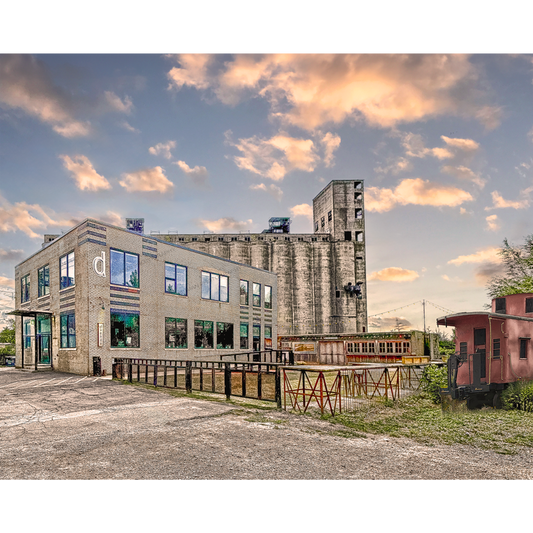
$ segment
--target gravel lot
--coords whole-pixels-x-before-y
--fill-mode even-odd
[[[533,454],[528,449],[513,457],[466,446],[424,446],[407,439],[368,435],[363,437],[354,436],[324,421],[276,410],[267,411],[217,402],[170,396],[165,393],[121,384],[107,379],[56,373],[35,373],[3,368],[0,372],[0,479],[294,479],[376,479],[380,480],[397,479],[533,479]]]

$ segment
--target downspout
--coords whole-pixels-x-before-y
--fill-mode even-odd
[[[488,382],[489,386],[491,383],[491,379],[492,359],[492,350],[493,346],[492,339],[492,331],[491,326],[492,318],[489,314],[489,367],[489,378]]]

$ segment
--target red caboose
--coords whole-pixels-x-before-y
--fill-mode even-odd
[[[492,299],[492,312],[486,311],[458,313],[439,318],[436,323],[442,326],[454,326],[456,334],[456,353],[448,359],[448,390],[453,399],[466,399],[469,407],[474,408],[485,404],[500,405],[500,392],[510,383],[521,380],[533,380],[533,357],[531,341],[533,334],[533,294],[518,294]]]

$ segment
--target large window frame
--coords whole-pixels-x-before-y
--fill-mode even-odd
[[[253,307],[261,307],[261,284],[253,282],[252,287],[252,295]]]
[[[272,299],[272,287],[267,285],[265,285],[264,306],[265,309],[272,309],[272,304],[273,306]]]
[[[182,296],[188,296],[187,282],[188,274],[186,266],[181,265],[168,262],[165,262],[165,292],[171,294]]]
[[[217,322],[216,333],[217,333],[216,340],[216,349],[234,349],[234,323]]]
[[[46,265],[38,269],[38,296],[39,298],[43,296],[49,295],[50,291],[50,282],[49,269],[49,265]]]
[[[248,306],[249,304],[249,282],[246,280],[242,280],[241,278],[240,283],[240,305],[243,305]]]
[[[128,349],[135,348],[140,348],[140,313],[132,311],[114,310],[110,311],[111,348],[124,348]],[[122,338],[118,338],[120,334]],[[128,338],[130,339],[128,343]]]
[[[247,323],[240,323],[240,349],[249,349],[249,324]]]
[[[21,278],[21,303],[24,303],[30,301],[30,274],[28,274],[22,277]]]
[[[207,271],[201,271],[201,295],[202,299],[223,302],[229,302],[229,277],[225,275],[214,273]]]
[[[214,349],[214,325],[213,321],[194,320],[194,348],[199,350],[208,349]]]
[[[67,348],[76,348],[76,332],[75,317],[75,313],[65,313],[60,315],[60,345],[62,349]]]
[[[68,288],[75,285],[75,255],[74,251],[71,252],[60,257],[59,261],[60,269],[60,290]]]
[[[188,349],[188,324],[187,319],[169,317],[165,317],[165,348],[172,349]]]
[[[134,253],[112,248],[110,250],[110,284],[115,285],[136,288],[140,288],[140,278],[139,255]],[[118,261],[120,257],[122,258],[121,265],[121,270],[116,271]],[[136,268],[132,268],[132,261],[134,261]],[[127,278],[129,272],[129,280]]]

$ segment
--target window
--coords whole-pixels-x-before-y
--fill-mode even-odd
[[[332,211],[329,211],[328,214],[328,222],[331,221],[332,221]]]
[[[49,294],[49,264],[37,270],[38,272],[38,297],[44,296]]]
[[[209,321],[195,320],[194,323],[194,348],[199,349],[213,349],[213,322]]]
[[[229,293],[228,289],[229,283],[229,277],[213,273],[202,271],[202,298],[207,299],[224,302],[229,302]]]
[[[256,351],[260,351],[260,346],[261,330],[261,326],[257,324],[253,324],[253,350]]]
[[[403,342],[403,353],[410,353],[410,342]]]
[[[165,263],[165,292],[178,295],[185,296],[187,295],[187,268],[183,266],[171,263]]]
[[[167,318],[165,320],[165,348],[187,348],[187,320],[178,318]]]
[[[265,309],[272,309],[272,287],[270,286],[265,285],[265,298],[264,305]]]
[[[362,344],[361,342],[361,352],[364,353],[368,353],[368,344],[367,342],[363,342]]]
[[[362,209],[355,209],[355,218],[358,219],[362,219],[363,217],[363,213]]]
[[[31,349],[32,335],[32,323],[31,319],[27,318],[24,318],[23,326],[24,348],[27,349]]]
[[[525,312],[528,313],[533,313],[533,298],[526,298],[526,304]]]
[[[74,252],[72,252],[60,258],[60,290],[75,285],[75,269],[74,258],[75,260]]]
[[[248,323],[241,323],[240,326],[240,349],[249,349],[248,336],[249,327]]]
[[[493,339],[493,358],[495,359],[499,359],[500,357],[500,339]]]
[[[352,239],[352,232],[350,231],[346,231],[344,232],[345,234],[345,241],[351,241]]]
[[[73,313],[71,314],[65,314],[60,316],[61,336],[61,348],[76,348],[75,318],[75,314]]]
[[[110,250],[111,260],[111,264],[110,268],[111,276],[111,284],[119,285],[136,288],[139,288],[139,255],[112,249]]]
[[[519,354],[520,359],[527,359],[527,355],[528,355],[527,351],[528,345],[528,341],[531,339],[525,338],[521,338],[520,341],[520,356]]]
[[[321,217],[321,227],[324,228],[325,226],[325,217]]]
[[[363,242],[363,232],[355,232],[355,241],[359,242]]]
[[[271,349],[272,347],[272,326],[270,325],[265,325],[264,328],[264,345],[265,349]]]
[[[505,314],[506,312],[506,298],[496,298],[495,301],[495,312]]]
[[[460,355],[467,355],[467,342],[461,342],[460,345]]]
[[[358,192],[355,192],[354,195],[354,201],[357,202],[362,200],[362,193]]]
[[[315,232],[317,232],[319,228],[319,224],[318,221],[315,221]]]
[[[219,241],[224,241],[224,237],[218,237],[218,241],[221,242]]]
[[[240,280],[240,304],[243,305],[249,305],[249,282],[244,280]]]
[[[375,353],[375,346],[374,342],[370,342],[368,346],[368,352],[371,353]]]
[[[196,237],[192,237],[191,240],[193,242],[197,242],[198,238]]]
[[[245,236],[244,239],[244,240],[248,242],[252,239],[248,236]]]
[[[217,322],[217,349],[233,349],[234,345],[233,337],[234,333],[234,324],[230,323]]]
[[[480,329],[474,329],[474,346],[484,346],[486,343],[486,330],[487,329],[484,328]]]
[[[30,300],[30,274],[26,274],[28,275],[22,277],[21,280],[21,303],[24,303]]]
[[[385,343],[387,344],[387,353],[393,353],[393,347],[394,343],[390,342]]]
[[[204,240],[206,242],[210,242],[210,237],[205,237]]]
[[[336,298],[340,298],[341,297],[341,293],[340,290],[336,290]]]
[[[111,347],[128,348],[140,348],[140,336],[139,313],[116,311],[112,310],[110,315],[111,321]]]
[[[385,342],[379,342],[379,352],[381,353],[385,353]]]
[[[354,188],[356,189],[360,189],[358,190],[362,189],[362,182],[358,181],[357,181],[355,182],[354,183]]]
[[[261,284],[255,283],[253,283],[253,306],[256,307],[260,307],[261,305]]]

